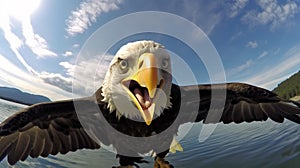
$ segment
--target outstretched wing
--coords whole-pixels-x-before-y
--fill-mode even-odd
[[[45,157],[50,154],[54,155],[58,153],[64,154],[70,151],[73,151],[84,148],[93,149],[100,148],[100,145],[90,138],[84,130],[77,117],[72,99],[71,100],[63,101],[37,104],[24,109],[13,115],[0,124],[0,161],[6,156],[8,156],[8,162],[13,165],[20,160],[24,161],[28,156],[35,157],[41,156]],[[93,103],[91,99],[78,99],[80,100],[75,100],[86,104]]]
[[[203,120],[204,123],[213,123],[220,122],[227,123],[234,122],[236,123],[258,121],[264,121],[269,118],[277,122],[283,122],[285,118],[300,124],[300,104],[296,102],[281,99],[274,93],[265,89],[247,84],[239,83],[230,83],[226,84],[201,85],[187,86],[182,86],[180,87],[182,106],[183,109],[198,109],[196,113],[196,117],[191,120],[198,122]],[[214,96],[212,96],[212,92],[214,92]]]

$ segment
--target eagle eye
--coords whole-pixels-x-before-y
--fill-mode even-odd
[[[169,65],[169,60],[167,59],[163,59],[162,64],[162,68],[167,69]]]
[[[128,68],[128,64],[127,60],[124,59],[119,62],[119,66],[121,70],[123,73],[127,72]]]

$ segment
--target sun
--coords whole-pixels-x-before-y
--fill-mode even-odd
[[[14,17],[19,20],[23,20],[25,18],[29,16],[39,7],[40,3],[41,0],[1,0],[0,3],[0,9],[3,13],[5,10],[6,15],[8,15],[12,17]]]

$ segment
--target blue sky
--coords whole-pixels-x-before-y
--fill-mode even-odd
[[[219,54],[225,70],[227,82],[245,82],[271,89],[294,73],[300,70],[300,0],[284,0],[280,1],[272,0],[251,0],[213,1],[199,0],[165,1],[155,0],[151,1],[141,0],[92,0],[86,1],[72,0],[29,0],[25,1],[11,0],[0,0],[0,86],[15,87],[28,92],[45,95],[54,100],[73,97],[72,88],[79,93],[90,93],[94,90],[88,87],[86,83],[80,83],[77,89],[72,83],[78,76],[85,78],[80,73],[103,76],[105,68],[99,68],[100,63],[106,68],[109,60],[119,46],[125,42],[144,38],[157,40],[162,43],[170,50],[175,50],[182,44],[178,40],[174,40],[170,37],[155,34],[137,35],[120,40],[121,42],[112,48],[105,58],[100,61],[91,59],[87,62],[78,62],[78,55],[91,35],[102,26],[116,18],[135,12],[150,11],[158,11],[171,13],[184,18],[201,28],[207,35]],[[205,66],[191,62],[191,68],[196,67],[193,71],[199,73],[198,81],[204,83],[209,81],[205,74]],[[108,37],[118,31],[123,31],[131,27],[125,24],[108,33]],[[191,54],[193,53],[184,48],[176,53]],[[99,43],[95,43],[95,47],[105,43],[106,39],[99,39]],[[74,67],[79,74],[74,74]],[[145,24],[148,20],[144,20],[141,24]],[[189,57],[184,57],[188,63]],[[97,81],[97,87],[101,81]]]

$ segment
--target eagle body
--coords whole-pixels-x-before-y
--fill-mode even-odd
[[[137,41],[125,45],[117,52],[110,65],[103,83],[93,96],[78,99],[36,104],[21,110],[8,118],[0,124],[0,161],[7,157],[9,164],[13,165],[20,161],[24,161],[29,156],[35,158],[40,156],[44,157],[60,153],[65,154],[70,151],[86,148],[91,149],[99,149],[102,144],[113,147],[116,151],[119,159],[120,168],[129,168],[143,162],[141,155],[151,151],[156,154],[154,168],[164,167],[169,168],[173,166],[164,160],[178,131],[181,124],[192,122],[215,123],[222,122],[226,124],[232,122],[236,123],[258,121],[264,121],[269,118],[276,122],[283,122],[285,118],[299,124],[300,120],[300,104],[289,100],[283,100],[274,93],[259,87],[243,83],[201,84],[182,86],[172,83],[171,57],[162,45],[152,41]]]
[[[180,95],[180,90],[177,85],[173,85],[172,89],[172,93],[174,93],[173,98],[171,101],[173,109],[165,109],[160,116],[155,117],[150,126],[143,122],[130,119],[123,116],[119,118],[116,111],[112,112],[109,111],[108,104],[104,102],[98,106],[105,119],[111,126],[122,134],[134,137],[150,137],[144,140],[146,142],[141,142],[137,144],[132,144],[132,142],[121,139],[117,139],[113,135],[105,144],[105,140],[99,140],[107,146],[113,145],[117,152],[118,151],[118,147],[124,149],[127,145],[129,148],[125,151],[135,151],[129,154],[138,157],[142,154],[150,153],[148,152],[152,151],[156,154],[164,153],[169,150],[173,137],[177,134],[179,127],[182,122],[175,122],[179,112],[180,106],[180,97],[175,95]],[[100,88],[95,95],[99,101],[102,99],[101,92]],[[153,143],[146,143],[151,140],[156,142],[156,144],[159,143],[160,145],[153,146]],[[159,138],[155,137],[151,137],[162,133],[165,132]],[[134,150],[132,149],[134,146]],[[106,134],[109,135],[109,133]]]

